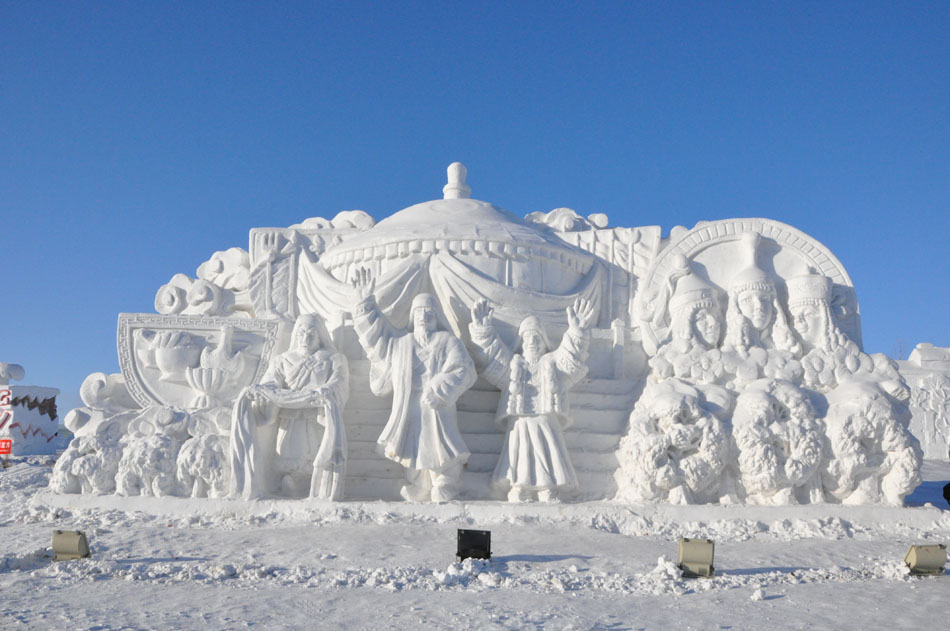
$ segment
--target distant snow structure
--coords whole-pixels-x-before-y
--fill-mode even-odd
[[[10,381],[21,381],[25,376],[25,370],[21,365],[9,363],[0,363],[0,441],[9,441],[10,455],[33,455],[54,453],[64,447],[68,439],[64,437],[57,412],[56,399],[60,391],[55,388],[34,386],[10,385]]]
[[[940,348],[928,343],[917,344],[906,361],[898,361],[900,372],[910,387],[910,409],[912,416],[910,427],[913,434],[920,439],[922,449],[925,458],[946,461],[950,455],[950,392],[950,348]]]
[[[55,467],[50,485],[59,492],[253,499],[436,501],[505,500],[791,504],[829,502],[899,505],[919,482],[920,445],[908,429],[909,403],[944,419],[943,386],[915,378],[913,390],[887,357],[862,353],[859,302],[843,265],[817,240],[781,222],[758,218],[717,220],[673,229],[665,239],[659,226],[613,227],[602,212],[584,216],[568,207],[521,217],[473,197],[464,164],[451,164],[441,199],[415,204],[378,222],[360,210],[342,211],[332,219],[310,218],[288,227],[251,229],[248,247],[216,251],[191,277],[179,273],[157,291],[154,314],[120,314],[117,339],[121,375],[92,374],[82,385],[83,406],[68,413],[65,424],[76,436]]]

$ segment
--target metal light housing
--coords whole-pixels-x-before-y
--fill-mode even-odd
[[[54,530],[52,538],[52,546],[55,561],[73,560],[90,556],[90,551],[85,534],[80,531],[72,531]]]
[[[679,542],[677,566],[682,570],[684,578],[705,578],[712,577],[714,573],[714,542],[708,539],[696,538],[681,538]]]
[[[458,529],[457,534],[458,543],[456,559],[460,562],[467,558],[486,559],[490,559],[491,555],[491,535],[490,531],[482,530],[476,530]]]
[[[944,573],[944,568],[947,558],[946,546],[943,544],[929,544],[925,545],[912,545],[906,555],[904,561],[909,568],[912,575],[939,575]]]

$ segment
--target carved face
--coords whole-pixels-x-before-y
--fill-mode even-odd
[[[412,315],[413,327],[418,330],[423,330],[428,332],[432,332],[436,330],[437,321],[435,312],[429,306],[420,306],[413,310]]]
[[[695,334],[698,340],[706,346],[710,348],[717,347],[721,333],[721,323],[716,312],[705,307],[698,310],[693,317],[693,326]]]
[[[526,356],[537,357],[544,353],[547,349],[544,339],[540,332],[535,330],[526,330],[522,337],[522,348]]]
[[[772,295],[766,291],[755,289],[749,289],[741,293],[738,298],[738,303],[741,314],[749,320],[754,328],[760,331],[764,330],[771,322],[773,315]]]
[[[823,331],[823,323],[820,311],[818,305],[805,304],[791,308],[792,323],[795,330],[805,343],[813,347],[818,346],[821,342]]]
[[[294,336],[292,341],[295,348],[308,353],[312,353],[319,349],[321,341],[319,336],[319,332],[315,324],[311,321],[306,321],[299,324],[294,331]]]

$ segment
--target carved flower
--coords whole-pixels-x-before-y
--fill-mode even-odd
[[[837,383],[834,360],[824,350],[815,348],[811,351],[801,360],[801,364],[804,371],[804,383],[809,387],[817,390],[824,391],[832,389]]]
[[[692,364],[691,377],[696,381],[704,383],[714,383],[726,372],[722,358],[722,354],[719,349],[703,350],[697,348],[695,354],[691,353]]]
[[[763,368],[763,372],[766,377],[774,379],[780,379],[797,383],[801,381],[803,374],[802,364],[792,356],[790,352],[782,350],[769,350],[767,354],[767,360]]]

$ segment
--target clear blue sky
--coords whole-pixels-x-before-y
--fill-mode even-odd
[[[947,251],[950,217],[950,2],[794,2],[597,3],[423,2],[36,3],[3,1],[0,5],[0,238],[4,289],[0,303],[0,360],[24,364],[28,383],[59,387],[68,406],[86,373],[117,371],[115,328],[118,312],[152,312],[155,291],[178,271],[190,274],[216,250],[246,245],[250,227],[281,226],[358,207],[379,219],[413,203],[440,197],[448,162],[465,162],[474,196],[522,214],[564,206],[608,214],[613,225],[692,225],[698,220],[760,215],[792,224],[826,244],[845,265],[857,286],[867,351],[894,353],[900,340],[906,352],[923,340],[950,347],[950,268]]]

